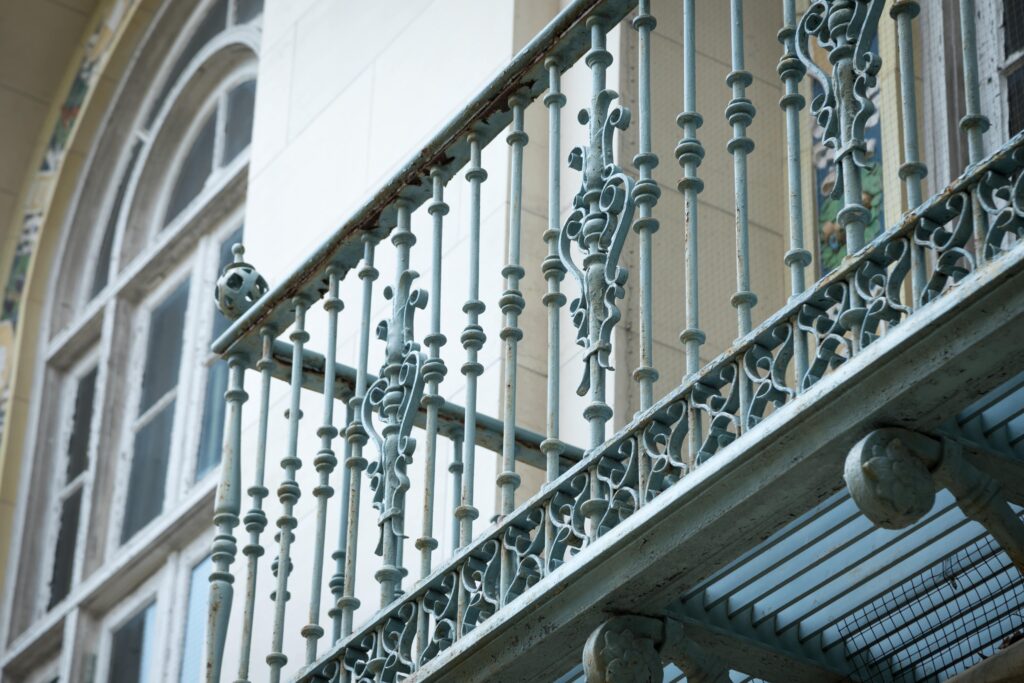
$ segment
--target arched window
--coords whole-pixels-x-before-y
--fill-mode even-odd
[[[59,262],[55,266],[45,338],[44,384],[23,521],[9,634],[31,637],[39,620],[63,619],[86,604],[118,605],[105,615],[92,615],[103,628],[80,639],[97,655],[97,680],[147,680],[147,666],[181,672],[182,680],[192,680],[198,665],[195,630],[205,628],[205,618],[196,618],[189,581],[205,567],[209,544],[207,519],[220,457],[226,368],[208,352],[210,341],[227,327],[209,303],[219,269],[231,258],[231,244],[240,242],[257,85],[257,62],[262,6],[261,0],[165,0],[144,31],[99,132],[78,189]],[[153,637],[171,627],[188,631],[172,639],[176,663],[152,661]]]

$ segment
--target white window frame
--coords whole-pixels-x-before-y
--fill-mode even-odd
[[[215,359],[209,351],[214,311],[212,295],[221,243],[242,225],[251,142],[227,166],[222,165],[227,94],[236,86],[256,77],[261,19],[235,25],[235,0],[230,1],[227,28],[206,44],[182,73],[148,131],[144,122],[159,88],[152,88],[132,109],[130,123],[111,106],[107,127],[115,121],[134,130],[112,158],[99,155],[101,136],[90,153],[88,177],[109,177],[104,186],[85,192],[83,179],[66,223],[66,233],[84,229],[77,217],[83,203],[97,201],[95,227],[85,244],[78,240],[59,260],[73,259],[80,271],[73,286],[59,284],[56,267],[41,331],[44,347],[38,373],[55,377],[33,402],[29,453],[37,454],[21,480],[52,492],[66,470],[66,451],[78,380],[95,365],[97,369],[87,470],[72,486],[83,486],[71,588],[63,602],[47,610],[62,496],[48,495],[44,501],[21,499],[1,629],[11,631],[13,598],[20,587],[21,537],[40,536],[40,527],[26,528],[28,521],[45,527],[29,561],[45,558],[45,576],[31,583],[39,589],[19,604],[19,635],[0,656],[0,678],[8,667],[23,670],[52,639],[53,629],[73,618],[92,597],[103,594],[103,604],[119,603],[104,619],[94,678],[101,682],[108,673],[111,631],[145,603],[147,590],[166,578],[185,552],[169,546],[160,567],[122,601],[117,578],[117,567],[144,548],[153,548],[177,517],[194,514],[198,504],[212,497],[216,466],[199,481],[194,481],[208,368]],[[190,280],[176,396],[163,511],[123,545],[120,538],[136,423],[142,368],[132,362],[145,354],[145,329],[153,305],[186,279]],[[131,220],[132,206],[142,185],[158,188],[158,196],[167,196],[188,145],[176,144],[173,157],[152,153],[166,123],[187,117],[193,131],[211,111],[219,112],[213,166],[203,191],[173,220],[164,226],[163,201],[146,203],[144,221]],[[134,145],[141,140],[139,157],[127,180],[124,199],[116,221],[108,282],[94,298],[88,295],[96,269],[91,264],[100,248],[117,188]],[[162,57],[151,82],[162,82],[191,33],[217,0],[198,0],[173,48]],[[90,574],[84,582],[86,547],[93,522],[92,496],[114,500],[106,525],[98,531],[105,542],[100,558],[88,560]],[[58,421],[60,454],[49,459],[39,458],[41,415],[59,409]],[[161,589],[165,607],[159,605],[155,643],[180,642],[182,637],[163,638],[168,628],[167,612],[187,609],[186,601],[174,608],[182,593]],[[205,530],[192,541],[183,577],[175,581],[187,589],[193,565],[208,553],[211,533]],[[126,413],[115,433],[98,436],[112,412]],[[126,254],[124,242],[129,223],[142,247]],[[105,459],[103,477],[96,476],[99,448],[115,457]],[[32,476],[30,471],[45,460],[58,465]],[[219,59],[212,83],[207,66],[215,53]],[[176,104],[183,96],[190,97],[187,112]],[[133,378],[127,390],[117,370]],[[57,309],[72,311],[58,323]],[[127,341],[122,334],[129,329],[136,331]],[[65,641],[68,653],[79,644]],[[180,5],[167,1],[160,11]],[[133,70],[119,88],[126,90]],[[104,491],[93,491],[102,479]],[[176,548],[189,539],[177,538]],[[67,357],[76,358],[68,370]],[[123,91],[112,100],[121,103]]]
[[[61,380],[61,402],[59,422],[58,450],[49,484],[50,500],[46,514],[45,537],[49,543],[45,546],[41,565],[42,575],[37,595],[36,614],[41,615],[49,610],[52,575],[56,559],[56,544],[59,537],[62,507],[65,500],[76,491],[81,491],[78,523],[75,532],[75,547],[68,593],[61,603],[71,594],[80,579],[86,536],[83,522],[91,496],[99,426],[102,372],[98,345],[94,346],[76,362]],[[66,480],[70,444],[78,390],[84,377],[95,369],[96,373],[86,453],[86,467],[70,481]]]

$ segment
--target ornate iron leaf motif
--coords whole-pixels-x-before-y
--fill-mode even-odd
[[[391,286],[384,289],[384,297],[393,301],[392,321],[381,321],[377,328],[377,338],[386,342],[386,358],[379,377],[368,389],[361,407],[362,423],[378,450],[379,458],[368,467],[371,488],[374,492],[373,505],[378,510],[381,532],[375,553],[382,556],[386,522],[390,520],[392,531],[399,540],[404,537],[405,492],[409,489],[410,482],[406,473],[415,451],[416,443],[410,435],[424,390],[423,367],[428,358],[414,338],[413,324],[415,311],[426,307],[428,293],[421,289],[412,289],[411,284],[419,275],[414,271],[406,271],[399,277],[397,293]]]
[[[595,99],[593,115],[585,110],[580,112],[579,122],[591,125],[591,146],[573,148],[568,165],[582,174],[580,189],[573,200],[573,208],[559,235],[558,247],[559,259],[579,285],[580,295],[570,303],[570,314],[577,331],[577,344],[586,349],[584,374],[577,393],[583,397],[590,388],[590,364],[595,362],[603,369],[610,370],[611,332],[622,316],[616,302],[623,297],[628,270],[618,265],[624,243],[633,220],[634,208],[633,190],[634,180],[615,164],[612,152],[614,131],[628,128],[631,113],[624,107],[609,108],[618,96],[616,92],[606,89],[598,93]],[[583,267],[578,266],[573,259],[573,242],[583,254]]]
[[[823,130],[823,144],[835,151],[835,163],[840,164],[847,155],[861,168],[868,168],[872,163],[866,158],[865,126],[876,109],[867,91],[875,85],[882,58],[874,51],[879,18],[885,4],[884,0],[815,0],[804,14],[797,28],[797,55],[812,77],[821,85],[822,92],[811,101],[811,112]],[[811,54],[810,43],[812,37],[826,51],[833,66],[831,75],[825,72]],[[842,173],[836,175],[833,196],[840,196],[843,188]]]

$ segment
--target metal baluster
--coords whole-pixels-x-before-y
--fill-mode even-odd
[[[683,170],[683,176],[677,185],[684,198],[684,217],[685,239],[684,254],[686,269],[686,327],[679,337],[685,348],[687,377],[694,375],[700,368],[700,348],[707,338],[699,326],[698,213],[698,195],[704,188],[703,182],[697,175],[697,170],[704,156],[704,149],[697,137],[697,131],[704,121],[696,109],[696,78],[695,15],[694,0],[683,0],[683,111],[676,120],[682,129],[683,135],[675,150],[676,157]],[[695,409],[690,408],[688,437],[690,457],[695,459],[702,441],[702,427],[699,414]]]
[[[288,579],[292,566],[290,555],[291,544],[294,539],[293,530],[297,524],[293,511],[301,493],[295,476],[302,463],[298,455],[299,422],[301,418],[300,402],[302,385],[303,349],[310,336],[305,329],[305,314],[310,302],[303,294],[292,299],[295,321],[290,337],[293,344],[292,371],[290,381],[290,406],[286,413],[289,424],[288,451],[281,463],[285,477],[277,490],[282,510],[277,522],[279,547],[277,563],[277,581],[274,596],[275,608],[272,641],[272,650],[265,659],[270,666],[270,679],[272,683],[279,683],[282,669],[289,659],[283,652],[284,625],[286,604],[290,596],[287,590]]]
[[[496,480],[501,492],[501,515],[510,514],[514,508],[514,494],[520,483],[520,477],[515,471],[515,447],[518,343],[522,338],[522,331],[518,326],[518,317],[526,305],[519,288],[520,279],[525,275],[520,263],[521,221],[522,217],[522,182],[523,150],[529,138],[524,130],[524,108],[528,101],[524,94],[518,93],[508,100],[513,114],[512,130],[506,138],[511,150],[508,262],[501,272],[506,281],[506,288],[499,303],[506,322],[499,336],[504,343],[504,382],[502,471]]]
[[[825,92],[812,103],[812,112],[823,127],[823,143],[836,153],[837,188],[841,188],[843,207],[837,214],[837,220],[846,235],[847,257],[851,257],[865,246],[865,231],[872,214],[863,203],[861,169],[869,166],[865,136],[865,123],[876,108],[871,100],[858,94],[875,85],[881,59],[874,47],[879,17],[884,5],[880,1],[861,5],[851,0],[836,0],[830,4],[816,3],[804,14],[797,28],[797,54]],[[843,324],[851,333],[852,353],[860,353],[861,328],[866,312],[859,287],[849,286],[849,308],[843,315]],[[809,41],[813,37],[828,54],[833,73],[827,75],[810,52]]]
[[[359,599],[355,597],[360,498],[362,472],[367,468],[367,462],[362,453],[368,437],[362,421],[362,404],[365,398],[368,380],[368,365],[369,339],[371,324],[373,284],[379,274],[374,265],[375,239],[368,236],[363,238],[364,246],[363,264],[358,273],[362,283],[362,292],[359,346],[355,393],[350,402],[352,420],[346,432],[346,437],[351,449],[345,463],[349,476],[348,510],[343,539],[345,550],[343,557],[343,597],[337,602],[341,610],[341,638],[352,634],[354,612],[360,605]]]
[[[214,521],[217,532],[214,538],[211,555],[214,567],[210,575],[210,608],[207,627],[208,683],[219,683],[233,596],[233,577],[229,570],[237,555],[237,545],[233,530],[238,525],[241,502],[240,452],[241,444],[242,405],[248,398],[243,387],[245,357],[241,354],[233,354],[228,357],[229,371],[229,387],[225,394],[228,411],[226,436],[222,456],[221,473],[214,513]],[[240,261],[240,250],[235,250],[236,261]]]
[[[754,143],[747,133],[747,127],[751,124],[756,113],[756,108],[746,96],[746,87],[752,84],[752,75],[745,70],[743,22],[743,0],[730,0],[732,71],[727,75],[726,84],[732,89],[732,97],[726,109],[726,118],[732,129],[732,138],[727,144],[727,150],[733,157],[736,248],[736,276],[737,290],[730,301],[737,312],[738,340],[749,333],[752,327],[752,309],[758,301],[750,286],[749,249],[748,156],[754,149]],[[739,407],[737,412],[741,417],[738,429],[742,431],[748,423],[747,416],[751,400],[751,380],[741,368],[738,372]]]
[[[343,448],[341,463],[342,480],[339,489],[340,493],[339,508],[340,513],[339,526],[339,534],[337,546],[331,557],[335,562],[335,571],[328,582],[332,595],[333,603],[327,614],[332,618],[332,643],[338,642],[342,634],[342,611],[341,604],[344,594],[344,566],[348,525],[351,470],[346,464],[351,456],[352,450],[352,443],[345,437]],[[351,396],[346,403],[344,428],[340,435],[344,437],[353,423],[354,415]]]
[[[238,683],[246,683],[249,679],[249,672],[256,589],[259,558],[264,554],[264,549],[260,543],[260,538],[267,525],[267,517],[262,508],[264,499],[270,494],[265,485],[265,466],[269,412],[269,398],[273,366],[272,344],[276,335],[271,327],[263,327],[260,331],[262,346],[262,356],[256,367],[261,373],[259,418],[253,484],[247,492],[251,499],[251,506],[243,520],[250,539],[242,551],[248,560],[245,602],[239,664]]]
[[[452,446],[452,457],[448,470],[452,477],[452,504],[450,540],[451,556],[459,548],[459,523],[458,510],[461,501],[462,481],[464,468],[462,459],[463,447],[462,431],[453,431],[451,436]]]
[[[410,269],[410,252],[417,239],[411,230],[411,208],[404,199],[396,202],[397,224],[391,238],[396,254],[396,270],[394,287],[385,290],[385,295],[393,301],[391,319],[378,327],[378,336],[386,342],[386,357],[380,377],[368,391],[368,395],[361,406],[363,421],[377,447],[379,458],[371,467],[374,504],[379,513],[380,541],[377,550],[384,563],[375,576],[380,585],[381,608],[393,601],[401,591],[401,581],[406,572],[402,562],[405,536],[405,493],[409,486],[407,469],[415,451],[415,442],[410,435],[414,417],[422,397],[424,379],[422,369],[427,358],[415,341],[413,322],[415,310],[426,305],[426,292],[411,287],[418,274]],[[378,434],[372,421],[373,411],[378,411],[383,422],[383,428]]]
[[[456,511],[460,526],[459,547],[467,545],[472,540],[472,523],[480,514],[474,503],[474,483],[476,438],[477,380],[483,371],[483,366],[478,361],[478,353],[487,339],[479,321],[479,315],[485,311],[485,305],[479,298],[480,215],[481,185],[488,175],[481,165],[481,149],[479,139],[474,132],[468,135],[470,150],[470,165],[465,177],[470,184],[469,251],[469,284],[468,297],[463,309],[467,315],[467,322],[461,337],[461,343],[466,351],[467,359],[460,369],[466,378],[463,466],[465,470],[462,480],[461,502]]]
[[[979,163],[985,156],[984,134],[990,127],[990,120],[982,114],[975,15],[975,0],[959,0],[960,18],[963,63],[964,95],[966,112],[959,125],[967,136],[969,161],[972,164]],[[987,217],[979,202],[972,194],[972,211],[975,248],[975,257],[979,265],[986,261],[985,244],[988,223]]]
[[[560,333],[560,308],[566,303],[566,296],[560,292],[560,284],[564,277],[566,270],[558,255],[558,240],[560,229],[560,209],[561,131],[560,122],[561,110],[566,102],[566,96],[560,91],[560,65],[550,57],[545,63],[549,73],[549,91],[543,102],[548,107],[549,121],[548,228],[542,236],[548,247],[548,254],[542,265],[542,270],[547,283],[547,292],[541,301],[548,308],[548,361],[546,437],[540,446],[546,457],[546,481],[551,482],[559,476],[560,455],[565,449],[559,437]]]
[[[976,26],[975,0],[960,0],[959,4],[963,63],[963,75],[965,91],[965,103],[966,113],[960,122],[960,126],[967,136],[968,142],[969,161],[973,164],[982,161],[986,155],[983,135],[990,127],[990,120],[982,114],[981,103]]]
[[[917,115],[913,34],[912,20],[920,13],[920,4],[915,0],[896,0],[889,13],[896,21],[898,49],[904,159],[899,171],[904,183],[907,199],[907,208],[913,210],[922,204],[922,180],[927,174],[927,166],[920,161]],[[920,304],[920,299],[926,285],[926,267],[923,248],[910,239],[912,278],[912,304],[916,309]]]
[[[799,86],[807,70],[797,56],[795,43],[796,27],[796,0],[783,0],[784,25],[777,36],[784,47],[784,54],[778,66],[778,72],[785,88],[785,92],[779,103],[785,113],[789,202],[789,248],[783,260],[790,270],[791,299],[806,291],[805,268],[811,264],[812,258],[811,252],[804,247],[803,203],[800,113],[805,105],[805,98],[799,93]],[[794,323],[794,357],[795,387],[797,392],[801,391],[808,364],[806,333]]]
[[[426,459],[424,475],[424,501],[421,537],[415,543],[421,554],[420,578],[428,576],[431,569],[431,553],[439,544],[433,536],[434,490],[437,445],[438,411],[444,400],[438,393],[438,386],[446,374],[446,367],[440,356],[440,350],[447,340],[441,332],[441,307],[442,239],[443,217],[449,212],[449,206],[444,201],[444,185],[441,170],[435,167],[431,171],[433,198],[428,210],[433,222],[432,247],[431,318],[430,334],[424,339],[429,351],[429,358],[422,368],[427,392],[421,402],[426,410]],[[425,611],[420,610],[420,614],[425,616]]]
[[[727,146],[728,152],[733,156],[734,173],[737,276],[737,290],[731,301],[737,312],[738,337],[744,337],[752,328],[751,310],[756,304],[757,298],[750,288],[749,251],[748,155],[754,150],[754,143],[747,134],[747,127],[751,124],[756,113],[756,108],[746,96],[746,89],[753,81],[751,73],[745,70],[743,22],[743,0],[730,0],[731,19],[732,71],[727,75],[726,84],[732,89],[732,97],[726,109],[726,117],[732,128],[733,135]],[[741,406],[745,409],[749,403],[749,396],[741,399]],[[749,394],[749,382],[740,382],[741,394],[745,385]]]
[[[508,261],[501,274],[506,278],[506,288],[499,302],[501,310],[505,317],[505,324],[500,333],[500,337],[504,343],[504,358],[502,470],[496,481],[501,493],[501,515],[511,514],[515,508],[514,496],[522,478],[515,472],[515,451],[518,343],[524,335],[518,325],[518,318],[525,306],[525,301],[519,289],[520,279],[526,274],[520,263],[520,246],[521,238],[523,151],[528,139],[524,129],[524,109],[528,101],[524,93],[518,93],[508,100],[513,116],[512,129],[506,139],[511,148],[509,225],[508,244]],[[512,552],[502,546],[500,574],[500,599],[503,603],[510,583],[513,570]]]
[[[638,106],[638,153],[633,161],[640,177],[634,188],[633,193],[639,216],[633,226],[638,234],[639,243],[640,327],[640,346],[641,358],[640,367],[635,370],[634,377],[640,387],[640,411],[647,410],[653,403],[653,386],[659,377],[653,362],[653,289],[652,274],[653,268],[652,237],[659,227],[659,222],[653,217],[653,209],[660,196],[660,189],[653,177],[653,169],[658,165],[659,159],[652,151],[651,136],[651,94],[650,35],[656,25],[656,19],[650,14],[650,0],[640,0],[638,14],[632,23],[638,34]]]
[[[328,315],[328,322],[323,389],[323,423],[316,432],[321,441],[320,448],[314,460],[314,466],[318,475],[318,485],[312,490],[317,504],[315,545],[313,555],[308,622],[301,633],[306,640],[306,664],[310,664],[316,659],[317,641],[324,635],[324,629],[319,623],[322,587],[328,500],[333,496],[334,491],[330,484],[330,477],[338,462],[332,447],[332,442],[339,432],[333,423],[335,394],[335,368],[337,349],[338,316],[344,305],[339,296],[339,268],[332,264],[326,270],[328,277],[328,292],[323,306]]]

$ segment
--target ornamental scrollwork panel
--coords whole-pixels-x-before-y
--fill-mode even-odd
[[[500,579],[501,549],[499,539],[491,538],[476,548],[467,559],[461,570],[461,582],[466,598],[463,621],[463,633],[467,633],[496,612],[500,606]]]
[[[930,302],[939,296],[947,287],[960,281],[968,274],[974,271],[976,263],[973,251],[969,245],[974,229],[972,198],[968,192],[958,192],[927,209],[917,223],[914,233],[914,242],[930,253],[934,261],[934,265],[921,300],[922,304]]]
[[[1006,251],[1024,237],[1024,175],[1019,170],[1024,162],[1024,151],[1017,149],[1002,163],[994,164],[992,169],[982,175],[976,190],[976,197],[989,219],[989,224],[984,247],[985,258],[991,259]]]
[[[701,464],[738,437],[740,419],[739,371],[736,362],[730,362],[711,369],[694,384],[690,398],[690,405],[703,417],[702,424],[705,434],[696,456],[696,464]]]
[[[650,501],[660,493],[683,478],[690,470],[690,463],[686,449],[686,439],[689,433],[688,406],[686,400],[677,400],[656,411],[640,432],[639,445],[648,461],[649,472],[644,492],[644,502]]]
[[[751,401],[744,422],[745,429],[751,429],[763,419],[769,406],[781,407],[796,393],[788,384],[786,374],[794,352],[793,330],[791,323],[787,321],[773,326],[758,336],[753,345],[743,356],[743,366],[745,374],[752,386]]]
[[[906,237],[888,241],[873,249],[854,273],[854,285],[862,305],[863,317],[859,327],[859,347],[864,348],[877,339],[888,329],[900,323],[910,312],[910,307],[903,302],[903,296],[911,266],[910,245]]]
[[[550,530],[551,539],[546,559],[547,572],[551,573],[581,550],[589,542],[583,508],[590,495],[590,472],[583,471],[556,485],[546,506],[546,515]]]
[[[850,310],[849,285],[845,282],[840,281],[831,283],[815,294],[801,306],[797,314],[797,326],[803,331],[808,333],[812,344],[812,354],[808,369],[802,380],[802,388],[807,389],[819,381],[826,373],[847,361],[853,354],[853,346],[847,325],[848,318],[844,315]]]

